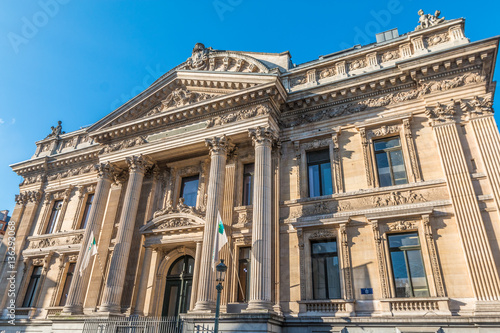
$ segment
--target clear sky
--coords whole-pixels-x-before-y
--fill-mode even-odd
[[[215,0],[195,1],[145,0],[141,1],[95,0],[0,0],[0,178],[2,186],[0,193],[0,209],[13,210],[15,194],[19,192],[18,184],[23,179],[11,171],[9,164],[29,159],[35,151],[35,141],[43,139],[60,119],[66,133],[94,123],[144,89],[162,74],[188,58],[195,43],[201,42],[216,49],[269,52],[291,51],[293,63],[299,64],[354,45],[375,42],[375,33],[398,27],[400,34],[412,31],[417,25],[419,8],[430,14],[438,8],[446,19],[466,18],[466,36],[475,41],[500,34],[500,25],[498,17],[499,3],[495,1],[480,4],[473,1],[384,0],[380,1],[307,1]]]

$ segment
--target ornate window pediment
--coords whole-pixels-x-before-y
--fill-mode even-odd
[[[198,227],[204,227],[205,221],[198,215],[194,215],[193,213],[185,212],[172,212],[157,216],[139,230],[142,233],[160,232],[164,230],[179,229]]]

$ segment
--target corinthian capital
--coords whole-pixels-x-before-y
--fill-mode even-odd
[[[221,136],[223,137],[214,137],[209,139],[205,139],[206,146],[208,146],[210,150],[210,154],[227,154],[228,150],[230,150],[233,146],[233,145],[230,141],[230,139],[226,137],[226,135]]]
[[[149,157],[141,154],[142,155],[137,156],[127,157],[126,160],[127,163],[131,172],[145,173],[146,169],[151,167],[154,165],[154,161]]]
[[[271,144],[277,139],[277,135],[274,130],[268,127],[263,127],[259,126],[259,127],[251,129],[248,129],[249,135],[252,139],[253,143],[253,145]]]
[[[94,165],[94,169],[98,172],[98,178],[103,178],[112,179],[113,175],[114,171],[115,173],[115,169],[114,167],[111,163],[107,162],[105,163],[101,163]]]

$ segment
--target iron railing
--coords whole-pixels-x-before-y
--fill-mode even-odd
[[[152,317],[133,316],[129,317],[96,318],[85,319],[83,333],[182,333],[183,329],[183,321],[178,317]]]

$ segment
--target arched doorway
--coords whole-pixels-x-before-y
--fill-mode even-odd
[[[189,310],[192,286],[194,266],[194,258],[188,255],[185,255],[175,260],[168,271],[162,312],[162,316],[168,316],[170,317],[177,316],[181,313],[185,313]]]

